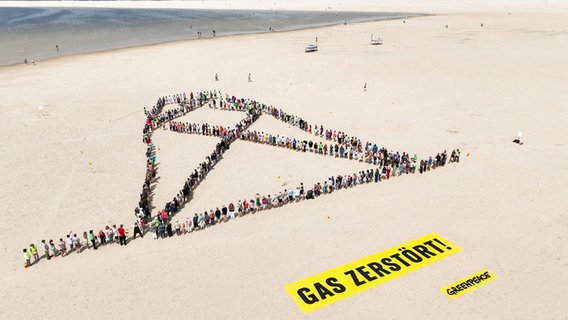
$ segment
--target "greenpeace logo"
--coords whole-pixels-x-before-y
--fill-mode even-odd
[[[486,270],[480,272],[459,281],[447,287],[442,288],[442,293],[443,292],[451,298],[455,298],[480,287],[496,279],[496,277],[488,271]]]

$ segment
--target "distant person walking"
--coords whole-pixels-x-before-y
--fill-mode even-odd
[[[251,73],[249,73],[248,76],[248,82],[252,82]]]
[[[59,46],[57,45],[55,46],[58,54],[60,53],[59,48]]]

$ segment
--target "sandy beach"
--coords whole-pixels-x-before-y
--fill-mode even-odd
[[[77,55],[0,68],[0,109],[4,119],[0,199],[3,221],[0,230],[0,319],[58,319],[108,317],[147,319],[178,318],[213,319],[566,319],[565,295],[568,261],[566,200],[568,112],[568,4],[558,1],[465,1],[399,2],[360,0],[338,3],[326,0],[273,2],[245,1],[130,2],[1,2],[0,6],[111,6],[228,9],[285,9],[413,12],[431,15],[411,19],[347,24],[303,30],[205,39]],[[22,248],[41,241],[121,223],[131,229],[145,171],[145,144],[141,142],[145,116],[142,108],[152,106],[160,96],[206,90],[254,99],[330,128],[343,131],[388,148],[424,157],[459,147],[462,161],[421,175],[408,175],[339,192],[252,215],[184,236],[155,241],[148,235],[123,247],[115,245],[38,263],[24,270]],[[179,214],[180,219],[259,193],[273,193],[303,182],[309,186],[332,175],[353,173],[370,167],[353,161],[328,158],[236,141],[194,193],[194,198]],[[283,286],[432,233],[437,233],[461,247],[462,251],[424,268],[304,315]],[[180,134],[158,129],[152,137],[157,147],[160,181],[154,192],[154,205],[159,209],[178,192],[189,175],[218,142],[218,138]],[[440,289],[485,268],[496,275],[498,279],[457,299],[449,299]],[[216,112],[203,108],[186,116],[188,120],[231,126],[242,116],[233,112]],[[261,118],[250,129],[303,138],[305,134],[272,118]],[[318,36],[319,51],[308,55],[303,49]],[[382,46],[370,46],[370,34],[384,38]],[[511,142],[522,131],[523,146]]]

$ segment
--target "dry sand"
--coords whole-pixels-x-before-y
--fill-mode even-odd
[[[417,2],[355,1],[336,6],[325,1],[280,1],[279,7],[314,9],[320,8],[425,12],[437,15],[406,20],[353,24],[290,32],[217,38],[65,57],[31,66],[20,65],[0,69],[0,110],[3,116],[1,185],[2,223],[0,230],[0,319],[134,318],[261,319],[456,319],[566,319],[567,253],[566,183],[568,79],[568,5],[559,1],[488,2]],[[463,161],[426,175],[416,175],[364,186],[252,216],[183,237],[157,241],[146,237],[125,247],[114,246],[54,260],[23,269],[21,249],[30,243],[119,222],[130,226],[144,174],[144,145],[140,142],[144,118],[141,107],[153,104],[160,95],[214,89],[272,104],[315,123],[354,134],[394,149],[424,156],[446,149],[461,148]],[[282,286],[435,231],[461,247],[463,251],[432,265],[304,316]],[[320,181],[331,174],[356,172],[359,165],[235,141],[221,162],[196,192],[194,201],[181,213],[181,217],[247,196],[281,189],[284,181],[289,185]],[[166,132],[155,133],[162,179],[156,190],[158,208],[177,192],[183,181],[216,141],[212,138],[181,136]],[[440,288],[484,268],[498,275],[498,280],[453,301],[443,295]],[[207,2],[205,7],[271,8],[267,1]],[[288,133],[286,126],[262,121],[254,129]],[[317,35],[321,51],[305,55],[303,47]],[[218,113],[210,121],[233,122],[232,113]],[[383,46],[369,46],[370,33],[384,37]],[[524,131],[522,147],[511,142],[518,131]],[[161,5],[202,7],[201,1]],[[246,82],[247,73],[253,73],[253,83]]]

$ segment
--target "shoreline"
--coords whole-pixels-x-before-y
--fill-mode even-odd
[[[247,32],[241,32],[225,34],[221,34],[214,37],[213,36],[209,36],[201,38],[169,40],[153,43],[127,46],[100,50],[75,53],[42,59],[33,59],[36,65],[42,62],[51,62],[66,58],[69,58],[107,53],[118,52],[122,50],[136,49],[156,47],[162,45],[167,45],[185,43],[185,42],[203,40],[211,40],[217,38],[238,37],[242,36],[259,35],[277,33],[283,33],[306,30],[315,30],[323,28],[338,26],[344,24],[341,22],[312,26],[307,26],[288,29],[278,31],[263,31],[257,32],[253,31]],[[355,21],[351,22],[347,21],[348,24],[359,24],[407,19],[435,16],[436,14],[393,12],[376,12],[380,14],[409,14],[406,16],[400,17],[372,19],[361,21]],[[31,65],[30,59],[28,59],[28,64],[21,62],[3,65],[0,64],[0,70],[25,65]]]

